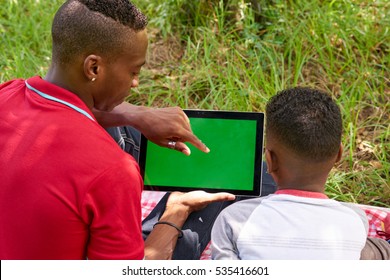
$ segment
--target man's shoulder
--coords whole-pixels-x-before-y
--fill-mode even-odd
[[[7,94],[13,94],[21,90],[24,84],[24,80],[22,79],[12,79],[14,80],[10,80],[3,83],[0,83],[0,101],[2,96],[4,98],[8,99]]]
[[[15,86],[22,85],[24,82],[24,80],[19,78],[20,79],[15,79],[11,80],[1,83],[0,84],[0,91],[10,88],[14,87]]]

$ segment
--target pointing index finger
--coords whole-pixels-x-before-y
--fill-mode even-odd
[[[189,132],[186,138],[186,141],[190,143],[198,149],[205,153],[209,153],[210,151],[210,149],[196,136],[193,133]]]

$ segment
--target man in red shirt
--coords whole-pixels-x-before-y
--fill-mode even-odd
[[[35,77],[25,80],[20,79],[8,82],[0,86],[0,172],[1,176],[0,191],[0,259],[170,259],[181,227],[191,212],[202,208],[210,202],[235,199],[233,195],[196,192],[184,194],[175,193],[171,195],[161,219],[144,243],[141,233],[141,219],[140,198],[143,185],[138,166],[134,159],[120,149],[98,122],[115,125],[138,123],[139,128],[147,123],[143,108],[136,108],[123,102],[130,92],[130,88],[138,86],[138,75],[145,60],[147,45],[146,18],[134,5],[125,0],[99,1],[69,0],[58,11],[52,24],[53,49],[52,64],[45,78]],[[145,129],[147,135],[161,145],[167,146],[172,145],[179,151],[189,154],[185,141],[189,141],[207,153],[207,148],[192,134],[188,123],[179,129],[155,135],[150,128]],[[182,124],[187,121],[179,109],[172,108],[162,112],[168,117],[170,112],[182,114]],[[134,109],[126,115],[123,110]],[[139,125],[138,120],[146,121]]]

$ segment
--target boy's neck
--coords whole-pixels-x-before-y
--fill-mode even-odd
[[[272,174],[274,178],[277,183],[278,189],[293,189],[312,192],[325,193],[325,185],[328,178],[329,173],[334,163],[329,161],[323,162],[306,162],[298,160],[285,160],[284,162],[280,162],[278,170]]]

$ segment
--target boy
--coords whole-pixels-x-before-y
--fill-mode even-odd
[[[278,186],[276,193],[263,198],[250,199],[236,203],[224,210],[215,223],[212,232],[212,259],[359,259],[367,237],[368,223],[363,211],[350,205],[342,204],[327,197],[324,192],[328,175],[334,164],[340,160],[342,153],[341,141],[342,129],[341,111],[331,97],[320,91],[307,88],[294,88],[280,92],[269,101],[266,110],[266,145],[265,154],[268,170]]]

